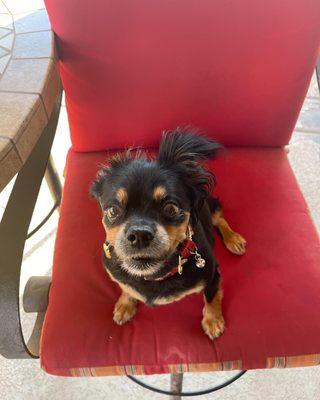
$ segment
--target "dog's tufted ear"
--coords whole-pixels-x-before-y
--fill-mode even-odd
[[[178,173],[188,189],[189,195],[193,205],[193,216],[196,220],[199,211],[200,211],[204,201],[211,191],[216,179],[213,174],[205,168],[201,162],[206,160],[215,158],[218,150],[224,146],[216,142],[200,135],[199,131],[194,128],[188,127],[178,128],[172,131],[164,133],[159,148],[159,152],[157,160],[160,165],[174,170]]]
[[[177,127],[175,130],[163,133],[162,139],[159,146],[158,160],[160,164],[172,164],[183,163],[189,166],[191,162],[198,162],[202,160],[211,159],[215,158],[218,149],[224,147],[215,141],[202,136],[200,131],[193,127],[187,126],[185,127]]]
[[[103,188],[103,183],[111,168],[107,166],[103,166],[98,172],[95,179],[92,183],[89,189],[89,192],[91,196],[98,200],[101,197]]]
[[[133,160],[140,159],[147,159],[147,156],[145,152],[138,148],[130,148],[123,151],[114,154],[108,159],[106,164],[101,166],[101,168],[98,172],[95,179],[89,188],[89,192],[92,197],[99,199],[103,193],[103,182],[114,172],[118,171],[122,168],[124,168],[130,164]]]
[[[102,165],[100,169],[97,173],[95,180],[92,183],[89,189],[89,192],[91,196],[98,200],[102,196],[103,192],[103,183],[110,174],[111,174],[112,170],[116,170],[116,169],[124,166],[130,163],[132,159],[132,150],[128,148],[128,150],[114,154],[107,160],[106,164]]]

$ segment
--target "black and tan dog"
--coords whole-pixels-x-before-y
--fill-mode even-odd
[[[224,321],[221,310],[222,291],[217,261],[213,254],[213,226],[218,229],[227,248],[232,252],[239,255],[245,252],[246,241],[231,229],[223,216],[219,201],[209,195],[215,178],[200,162],[214,157],[220,145],[215,142],[200,136],[191,128],[177,129],[164,135],[160,144],[158,156],[154,158],[148,157],[145,153],[128,151],[122,154],[118,154],[109,161],[109,165],[101,169],[91,187],[90,192],[99,201],[103,215],[102,221],[106,232],[106,241],[104,245],[103,259],[106,269],[112,280],[116,281],[122,289],[122,293],[114,308],[114,321],[121,325],[130,320],[136,314],[138,300],[152,306],[166,304],[179,300],[188,294],[204,291],[204,304],[202,324],[205,333],[212,339],[218,337],[224,330]]]

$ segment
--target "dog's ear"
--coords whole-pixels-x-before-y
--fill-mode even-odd
[[[201,136],[195,128],[190,127],[178,128],[172,131],[164,133],[159,147],[158,162],[161,165],[175,170],[179,173],[189,192],[190,200],[193,204],[193,214],[194,224],[200,211],[204,201],[211,191],[215,181],[214,175],[203,166],[201,162],[206,160],[215,158],[218,149],[223,148],[220,144],[214,141]]]
[[[92,184],[89,190],[90,195],[98,200],[101,196],[103,192],[103,182],[114,173],[118,170],[127,166],[134,160],[139,159],[146,159],[147,157],[145,152],[138,148],[134,149],[130,148],[122,152],[119,152],[113,155],[108,159],[106,164],[101,167],[97,174],[95,179]]]
[[[175,130],[163,133],[162,139],[159,146],[158,160],[160,164],[182,164],[189,165],[193,162],[198,162],[202,160],[211,159],[215,158],[218,149],[224,147],[215,141],[202,136],[200,131],[195,128],[187,126],[182,128],[178,127]]]
[[[106,166],[103,166],[98,172],[95,179],[92,183],[89,189],[89,194],[94,198],[98,200],[101,197],[103,188],[103,183],[106,177],[110,170],[110,167]]]

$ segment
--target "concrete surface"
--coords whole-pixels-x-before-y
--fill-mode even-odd
[[[111,399],[118,400],[165,399],[166,396],[152,393],[139,387],[125,378],[60,378],[47,375],[40,369],[38,361],[28,360],[7,360],[0,357],[0,400],[61,400],[90,400]],[[315,400],[320,399],[320,367],[298,369],[250,371],[237,382],[217,393],[199,397],[199,399],[209,400]],[[320,104],[320,96],[314,77],[289,147],[289,159],[308,204],[315,224],[320,229]],[[23,287],[30,275],[50,274],[50,269],[58,217],[56,213],[50,220],[26,245],[20,286]],[[63,104],[53,151],[53,156],[60,174],[62,175],[66,153],[69,146],[68,127],[65,107]],[[210,386],[234,374],[235,373],[217,373],[185,374],[184,390],[193,390]],[[51,201],[49,191],[43,183],[32,223],[33,227],[41,220],[48,209],[48,205]],[[147,382],[160,387],[168,387],[169,381],[168,376],[159,376],[144,377]],[[26,338],[30,332],[33,320],[33,316],[22,314]],[[11,188],[11,183],[0,196],[0,218]]]

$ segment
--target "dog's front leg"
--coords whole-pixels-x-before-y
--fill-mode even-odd
[[[222,313],[221,305],[223,294],[221,287],[219,275],[215,280],[218,280],[218,285],[216,286],[216,282],[212,282],[212,284],[206,287],[204,293],[204,300],[205,304],[203,309],[203,313],[202,326],[204,331],[208,336],[212,340],[213,340],[221,335],[223,331],[225,326],[225,322]],[[214,289],[215,285],[218,289]],[[218,272],[215,273],[218,274]]]
[[[113,313],[113,319],[117,324],[122,325],[127,322],[133,318],[137,311],[137,300],[130,296],[130,295],[123,291],[116,304],[115,305]]]
[[[221,209],[217,209],[212,215],[212,220],[213,226],[217,228],[221,234],[225,245],[229,251],[235,254],[240,255],[244,254],[246,250],[246,240],[238,233],[232,230],[228,223],[224,217]]]

